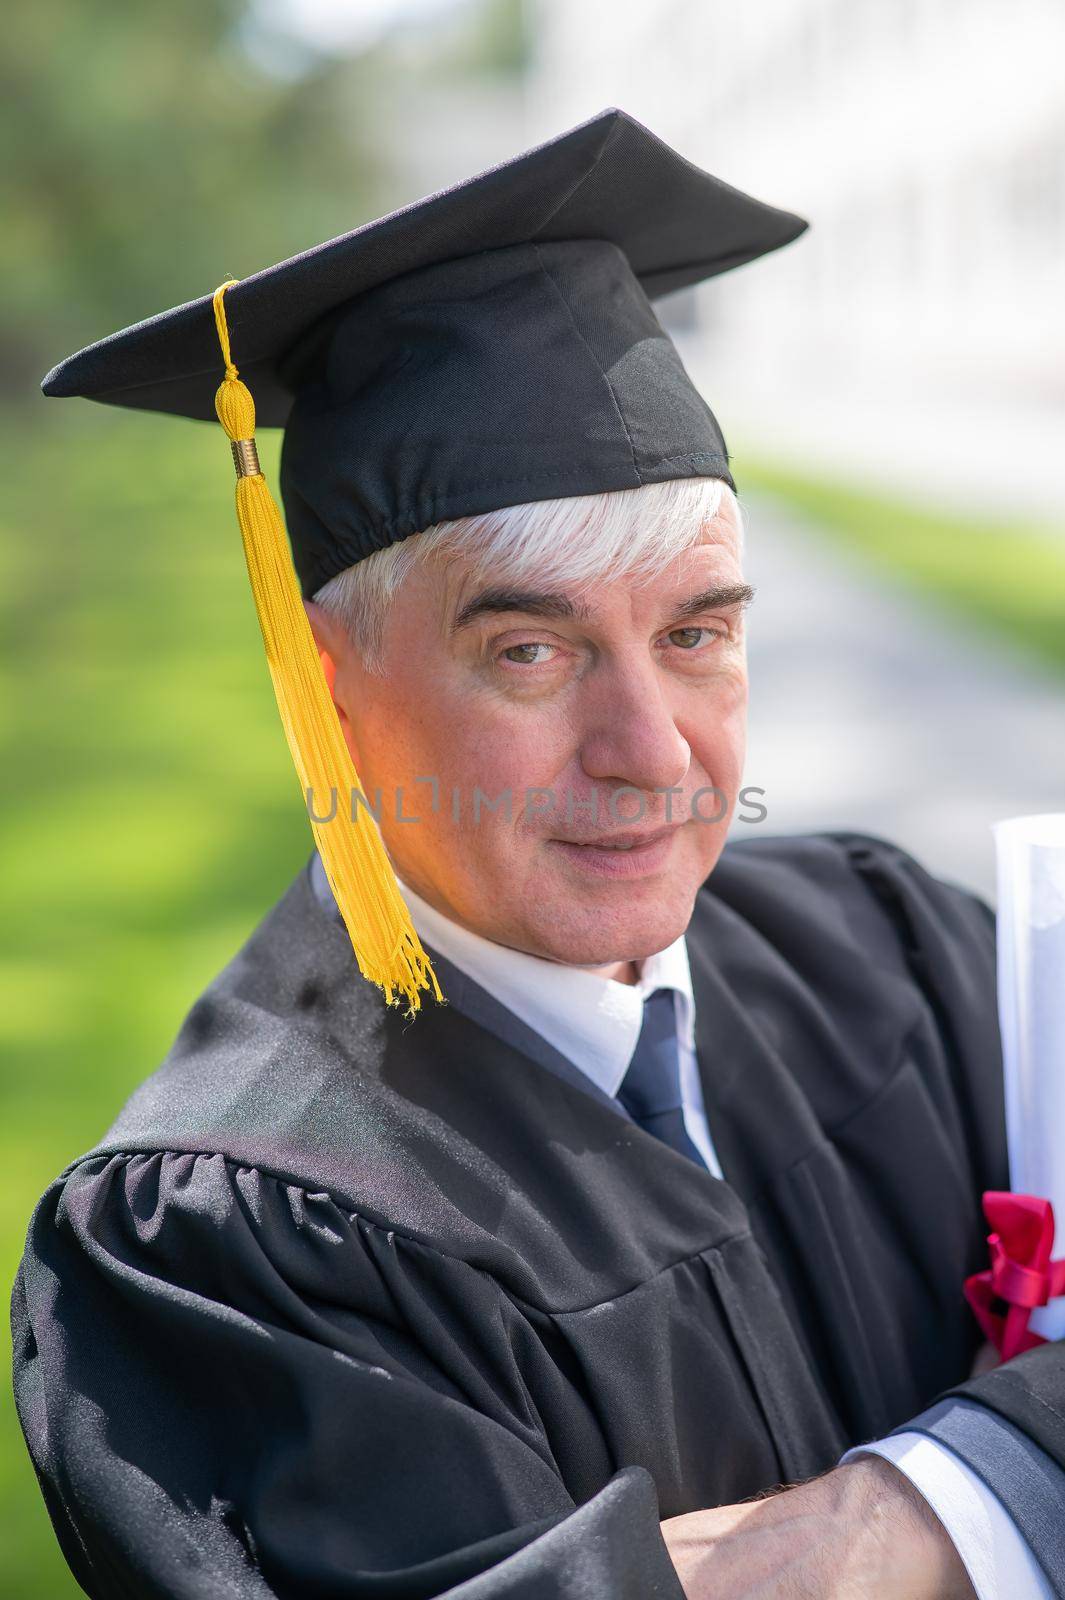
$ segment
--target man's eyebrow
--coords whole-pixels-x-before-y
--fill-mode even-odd
[[[588,614],[587,607],[572,600],[562,593],[497,587],[491,587],[481,591],[461,606],[451,626],[451,633],[456,632],[480,617],[499,613],[516,612],[553,619],[584,620]]]
[[[714,585],[691,596],[677,606],[674,614],[681,617],[694,616],[709,610],[739,606],[746,607],[754,600],[755,589],[747,583],[727,585]]]
[[[480,617],[515,612],[557,620],[586,620],[589,613],[586,605],[576,602],[560,592],[491,587],[479,592],[460,607],[450,628],[454,634]],[[755,590],[748,584],[714,585],[690,596],[673,608],[672,614],[678,617],[694,616],[719,607],[746,606],[754,599]]]

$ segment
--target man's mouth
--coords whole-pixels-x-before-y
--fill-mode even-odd
[[[554,838],[546,842],[575,865],[602,876],[630,876],[645,872],[656,871],[666,863],[672,851],[673,839],[682,824],[674,824],[647,830],[621,830],[577,840]]]
[[[681,824],[675,823],[651,830],[620,830],[583,839],[556,839],[551,842],[576,846],[581,848],[627,850],[645,848],[675,832]]]

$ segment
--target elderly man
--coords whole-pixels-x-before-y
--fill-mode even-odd
[[[286,422],[282,488],[304,608],[295,621],[268,561],[270,505],[224,387],[218,410],[237,443],[240,513],[260,616],[296,760],[338,728],[359,791],[309,796],[319,850],[192,1010],[170,1052],[98,1143],[60,1173],[35,1210],[13,1300],[19,1413],[57,1534],[78,1580],[92,1596],[622,1600],[760,1595],[990,1597],[1061,1595],[1065,1369],[1054,1345],[973,1377],[978,1340],[960,1285],[983,1261],[980,1193],[1006,1184],[991,912],[882,839],[851,833],[724,841],[743,783],[747,691],[741,521],[720,433],[649,307],[648,296],[741,263],[794,237],[802,224],[701,174],[616,111],[505,166],[228,291],[186,307],[83,352],[50,376],[45,389],[203,416],[220,373],[208,339],[221,337],[227,385],[243,370],[267,419]],[[405,1016],[358,947],[342,853],[353,833],[383,842],[414,931],[390,938],[423,989],[433,974],[444,996]],[[291,689],[283,688],[285,651],[316,650],[329,727]]]

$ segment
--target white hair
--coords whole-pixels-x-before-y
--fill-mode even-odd
[[[485,513],[439,522],[344,569],[315,592],[312,599],[343,622],[369,671],[379,671],[384,626],[391,601],[411,568],[432,556],[460,554],[472,564],[472,577],[482,581],[503,568],[508,583],[536,582],[580,588],[608,576],[652,577],[686,550],[710,539],[712,524],[730,510],[740,550],[744,539],[743,511],[731,489],[718,478],[692,477],[621,490],[518,504]]]

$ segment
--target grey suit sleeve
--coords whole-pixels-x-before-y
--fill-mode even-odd
[[[954,1452],[992,1491],[1008,1511],[1048,1579],[1057,1600],[1065,1600],[1065,1470],[1018,1427],[999,1414],[971,1400],[948,1395],[893,1431],[897,1433],[922,1432]]]

